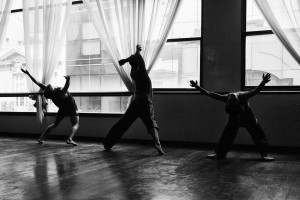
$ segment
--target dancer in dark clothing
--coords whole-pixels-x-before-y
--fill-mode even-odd
[[[140,54],[141,48],[139,45],[137,45],[135,54],[132,55],[126,59],[120,60],[119,63],[122,67],[127,61],[131,66],[131,71],[130,75],[133,80],[135,84],[135,91],[128,108],[122,117],[111,129],[108,134],[105,138],[103,142],[104,148],[108,151],[112,150],[111,149],[128,129],[136,119],[140,117],[147,128],[149,135],[151,135],[154,141],[154,146],[157,150],[160,155],[164,154],[159,140],[158,129],[159,129],[157,123],[154,118],[154,108],[151,100],[152,96],[152,85],[151,80],[148,75],[143,58]]]
[[[250,91],[243,91],[234,93],[222,94],[207,91],[201,87],[194,81],[190,81],[192,87],[194,87],[206,95],[226,103],[225,111],[229,114],[228,120],[222,135],[218,143],[214,154],[207,155],[207,158],[216,159],[226,158],[227,153],[232,145],[236,136],[239,127],[245,127],[249,132],[253,140],[258,147],[263,160],[268,161],[272,161],[275,159],[267,155],[267,146],[268,146],[266,137],[253,112],[251,108],[248,100],[255,95],[260,92],[264,85],[270,81],[271,74],[267,73],[262,75],[262,82],[254,89]]]
[[[65,116],[69,116],[72,124],[72,127],[71,132],[66,142],[68,144],[70,144],[74,146],[77,146],[77,142],[76,144],[72,139],[79,127],[79,114],[78,112],[76,103],[73,97],[68,91],[68,90],[70,83],[70,78],[69,76],[65,76],[66,82],[63,88],[57,87],[59,88],[53,88],[50,84],[46,86],[43,84],[39,82],[33,77],[31,75],[26,69],[21,69],[23,73],[27,74],[34,83],[40,87],[40,88],[44,93],[44,97],[48,99],[51,99],[52,101],[59,109],[54,123],[48,126],[47,128],[38,140],[39,145],[44,143],[44,139],[49,133],[53,128],[57,127],[62,120]]]

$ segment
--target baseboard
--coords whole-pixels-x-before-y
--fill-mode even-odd
[[[210,149],[214,150],[216,143],[191,142],[175,141],[161,141],[162,145],[166,147],[172,147],[189,148]],[[268,148],[270,152],[279,152],[295,154],[300,153],[300,147],[290,146],[269,146]],[[9,137],[14,138],[12,137],[23,138],[31,138],[35,140],[39,137],[39,134],[29,133],[7,133],[1,132],[0,137]],[[234,144],[232,147],[233,150],[252,151],[257,151],[257,147],[255,145],[241,144]],[[103,139],[103,137],[94,137],[80,136],[76,136],[76,141],[81,141],[101,143]],[[121,143],[144,144],[148,144],[146,145],[152,144],[152,140],[130,139],[121,139],[120,142]],[[56,135],[52,134],[54,135],[48,135],[47,138],[51,140],[66,140],[67,135]]]

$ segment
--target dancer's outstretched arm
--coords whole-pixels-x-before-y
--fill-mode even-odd
[[[28,75],[33,82],[41,88],[39,89],[45,90],[46,88],[46,86],[38,81],[33,77],[31,75],[26,69],[21,69],[22,72]]]
[[[128,60],[126,59],[122,59],[118,61],[120,66],[124,65],[127,61],[128,63]]]
[[[240,98],[250,98],[257,94],[261,91],[265,84],[269,82],[271,79],[270,80],[271,76],[268,72],[267,74],[263,74],[262,76],[262,80],[260,84],[254,89],[243,93],[241,95],[240,93]]]
[[[62,90],[65,94],[67,92],[70,85],[70,76],[64,76],[66,80],[65,84]]]
[[[226,94],[220,94],[208,91],[198,85],[197,81],[195,81],[191,80],[190,82],[190,86],[195,88],[206,95],[218,100],[225,101],[227,101],[228,95]]]

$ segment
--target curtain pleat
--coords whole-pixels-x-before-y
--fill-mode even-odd
[[[5,38],[7,27],[8,22],[10,17],[11,12],[12,0],[1,0],[0,3],[0,36],[0,48],[2,48],[3,42]]]
[[[127,64],[121,67],[118,63],[118,60],[126,58],[135,53],[136,45],[139,44],[142,46],[142,50],[141,54],[144,58],[148,73],[150,72],[153,67],[158,56],[162,49],[181,3],[181,0],[112,0],[108,1],[104,0],[83,0],[85,6],[90,14],[93,23],[99,36],[109,55],[116,69],[125,85],[129,91],[134,91],[135,86],[130,77],[130,66]]]
[[[267,21],[271,28],[274,33],[278,38],[287,50],[298,63],[300,66],[300,9],[299,11],[300,5],[300,0],[255,0],[256,3],[259,9]]]
[[[71,4],[71,0],[23,0],[23,12],[24,34],[26,65],[27,70],[39,81],[46,85],[49,84],[54,72],[62,54],[64,40],[69,17],[69,12]],[[36,100],[37,116],[39,122],[42,122],[43,118],[43,109],[46,103],[42,96],[32,97],[32,99]],[[40,90],[27,76],[27,85],[30,93],[40,92]]]

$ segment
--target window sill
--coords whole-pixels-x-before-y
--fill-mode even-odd
[[[79,116],[82,117],[110,117],[114,118],[116,117],[118,118],[122,116],[124,114],[122,113],[80,113]],[[13,112],[0,112],[0,116],[36,116],[36,113],[34,112],[15,112],[11,111]],[[56,112],[48,112],[50,113],[46,113],[45,116],[56,116]]]

